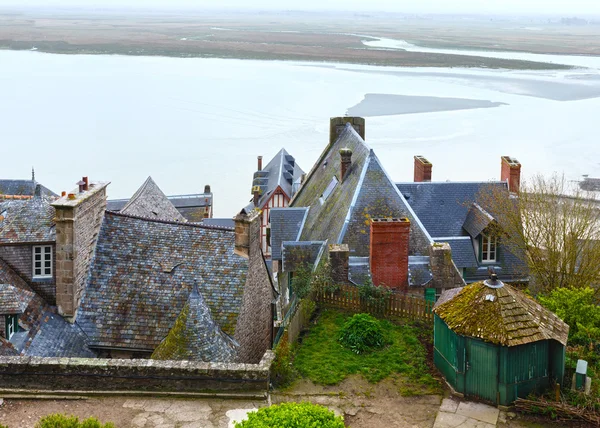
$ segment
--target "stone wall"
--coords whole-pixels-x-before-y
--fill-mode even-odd
[[[95,392],[112,391],[226,393],[259,393],[268,391],[270,366],[273,359],[273,353],[268,350],[258,364],[202,363],[183,361],[129,360],[107,359],[19,357],[0,357],[0,388],[4,390],[18,389],[42,391],[91,391]]]
[[[445,290],[450,288],[461,287],[466,284],[452,259],[451,246],[447,243],[434,243],[430,245],[429,250],[430,261],[432,276],[432,280],[427,287]]]
[[[50,305],[55,305],[56,301],[56,287],[55,278],[56,256],[55,245],[52,245],[53,249],[53,279],[47,279],[33,280],[32,256],[33,246],[29,244],[23,245],[10,245],[0,246],[0,258],[6,262],[16,273],[28,283],[28,285]]]
[[[266,350],[271,348],[273,327],[273,292],[267,268],[262,254],[260,238],[260,211],[255,210],[242,219],[239,214],[236,218],[236,248],[240,238],[244,243],[248,241],[248,271],[241,308],[234,335],[240,346],[238,354],[238,361],[246,363],[255,363],[259,361]],[[242,229],[249,231],[247,239],[237,236]],[[239,225],[242,220],[244,226]]]
[[[89,190],[75,195],[73,200],[66,196],[52,204],[56,209],[56,301],[60,314],[67,317],[73,317],[78,306],[83,292],[87,275],[106,206],[106,184],[91,184]]]

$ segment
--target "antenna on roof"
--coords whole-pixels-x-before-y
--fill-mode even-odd
[[[32,181],[35,182],[35,173],[33,165],[32,168]]]

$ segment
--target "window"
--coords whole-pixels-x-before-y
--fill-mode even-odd
[[[481,262],[495,262],[497,254],[497,237],[493,236],[482,234],[481,239]]]
[[[6,329],[5,334],[6,334],[6,338],[8,341],[17,330],[18,332],[18,316],[14,315],[7,315],[5,318],[5,325]]]
[[[33,278],[51,278],[53,274],[52,269],[52,255],[52,246],[49,245],[45,246],[33,246]]]
[[[321,205],[326,201],[333,191],[337,185],[338,183],[338,179],[334,176],[329,184],[319,199]]]

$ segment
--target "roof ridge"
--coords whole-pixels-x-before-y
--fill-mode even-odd
[[[199,228],[211,230],[220,230],[229,232],[233,232],[234,229],[223,226],[219,226],[207,225],[199,223],[187,222],[178,222],[147,217],[128,214],[125,214],[121,212],[109,211],[105,211],[105,215],[128,218],[147,221],[155,223],[169,224],[183,226]]]

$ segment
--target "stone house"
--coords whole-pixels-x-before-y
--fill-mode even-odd
[[[297,164],[294,158],[285,149],[281,149],[263,169],[263,157],[258,155],[257,170],[253,175],[252,190],[253,198],[250,206],[261,210],[262,214],[261,223],[261,240],[263,252],[268,259],[271,255],[270,234],[270,214],[272,209],[288,207],[290,201],[299,187],[304,172]]]
[[[147,358],[171,336],[179,334],[186,320],[205,321],[194,325],[195,331],[205,340],[180,340],[178,352],[168,356],[208,361],[214,358],[223,362],[257,362],[271,345],[274,291],[260,246],[259,211],[241,212],[235,219],[237,229],[213,227],[187,222],[150,178],[119,213],[106,211],[106,190],[109,183],[89,183],[85,177],[76,189],[51,202],[39,194],[21,202],[19,208],[10,208],[9,216],[0,223],[0,234],[5,240],[0,248],[10,248],[0,255],[0,308],[4,334],[0,336],[0,354],[57,357]],[[48,264],[50,270],[43,289],[34,276],[37,268],[45,269]],[[34,249],[42,244],[51,247],[51,261],[47,260],[43,248],[39,264]],[[27,260],[17,257],[14,248],[26,247]],[[31,278],[23,270],[28,259]]]

